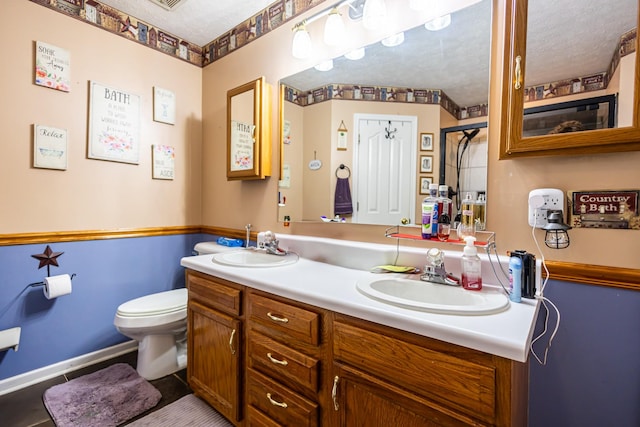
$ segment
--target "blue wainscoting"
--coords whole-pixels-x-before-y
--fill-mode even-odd
[[[640,426],[640,292],[636,291],[558,281],[550,281],[545,290],[545,295],[557,305],[561,314],[560,328],[550,350],[546,366],[542,366],[531,357],[529,427],[600,427],[604,426],[631,427]],[[538,324],[539,329],[543,318],[541,314]],[[544,347],[536,346],[541,354]]]
[[[0,353],[0,380],[11,377],[121,343],[129,339],[117,332],[112,323],[116,309],[123,302],[147,294],[184,287],[184,270],[179,264],[181,257],[191,255],[196,242],[213,239],[205,234],[185,234],[152,237],[112,239],[74,242],[49,243],[53,251],[65,253],[57,258],[59,267],[51,266],[51,275],[75,273],[72,293],[53,300],[46,300],[42,287],[28,287],[30,283],[42,281],[47,272],[46,266],[38,270],[39,262],[30,255],[43,253],[47,244],[0,246],[0,330],[20,326],[22,330],[18,352],[11,350]]]

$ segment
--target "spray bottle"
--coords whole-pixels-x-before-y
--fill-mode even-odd
[[[462,282],[463,288],[469,290],[481,290],[482,288],[481,261],[477,253],[477,249],[474,244],[476,239],[472,236],[467,236],[465,239],[466,243],[461,260]]]

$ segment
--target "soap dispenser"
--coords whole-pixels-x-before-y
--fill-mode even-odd
[[[466,244],[463,251],[463,255],[461,260],[462,282],[463,288],[469,290],[481,290],[482,288],[481,261],[477,253],[477,249],[474,244],[476,239],[472,236],[465,237]]]

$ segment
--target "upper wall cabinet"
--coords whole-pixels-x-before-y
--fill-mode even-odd
[[[551,155],[571,155],[640,150],[640,65],[637,32],[640,0],[610,0],[604,8],[601,0],[506,0],[505,45],[502,96],[501,159]]]
[[[266,83],[265,78],[263,77],[228,91],[227,96],[227,180],[246,180],[263,179],[271,174],[271,157],[272,153],[271,132],[271,86]]]

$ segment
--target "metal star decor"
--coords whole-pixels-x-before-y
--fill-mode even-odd
[[[59,266],[57,258],[65,252],[53,252],[48,244],[44,252],[45,253],[40,254],[30,255],[34,258],[40,260],[39,269],[47,265],[47,271],[49,276],[49,265]]]

